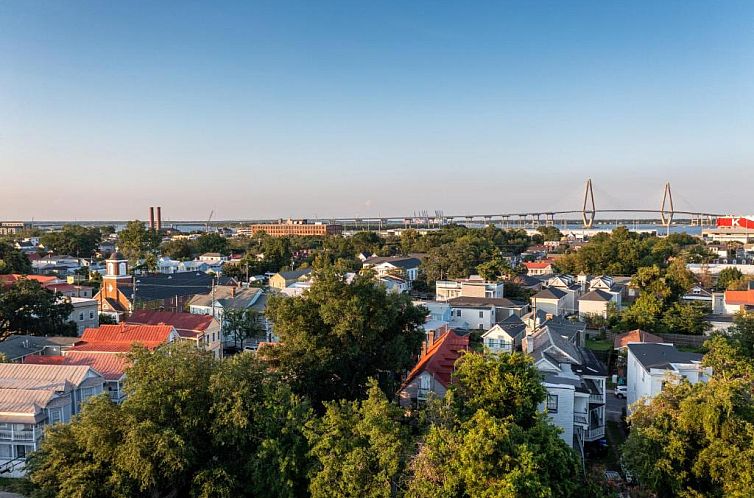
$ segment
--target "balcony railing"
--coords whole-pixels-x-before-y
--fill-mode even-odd
[[[588,415],[585,411],[584,413],[574,413],[574,421],[575,423],[586,424],[588,423]]]
[[[589,402],[592,403],[604,403],[604,394],[590,394],[589,398]]]
[[[605,433],[605,427],[601,426],[587,430],[585,439],[589,441],[593,441],[599,438],[604,437]]]
[[[35,432],[32,430],[16,430],[12,429],[10,430],[4,429],[0,431],[0,440],[11,441],[35,441]],[[39,428],[36,432],[36,438],[41,438],[42,432]]]
[[[417,398],[420,400],[426,400],[431,390],[428,388],[418,388],[417,393]]]

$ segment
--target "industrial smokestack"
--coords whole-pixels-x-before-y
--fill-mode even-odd
[[[157,231],[160,231],[162,228],[161,208],[160,206],[159,206],[155,209],[157,209],[157,219],[156,223],[157,223],[156,227]]]
[[[154,207],[150,207],[149,210],[149,229],[152,230],[155,228],[155,220]]]

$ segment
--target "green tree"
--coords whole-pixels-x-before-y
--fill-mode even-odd
[[[61,295],[46,290],[36,280],[22,279],[11,286],[4,287],[0,285],[0,336],[10,333],[17,333],[40,336],[51,335],[60,335],[75,336],[77,332],[75,324],[69,321],[69,316],[73,311],[73,307],[70,303],[63,300]]]
[[[223,334],[227,337],[232,337],[235,346],[247,339],[262,337],[264,331],[260,323],[259,316],[255,310],[246,308],[248,309],[228,309],[223,312]]]
[[[515,274],[508,261],[499,256],[495,256],[490,260],[480,264],[476,268],[479,275],[487,281],[497,281],[501,280],[505,277],[509,277]]]
[[[542,236],[544,241],[560,241],[563,236],[562,232],[555,226],[541,226],[536,229]]]
[[[177,240],[171,240],[162,244],[161,249],[162,254],[171,258],[178,260],[184,260],[192,258],[198,251],[195,246],[191,241],[183,239],[179,239]]]
[[[368,397],[362,401],[352,401],[326,402],[323,416],[309,422],[306,432],[311,448],[310,453],[315,463],[310,472],[310,495],[314,498],[338,498],[355,497],[388,498],[396,496],[406,463],[413,448],[402,410],[389,402],[375,381],[369,383]]]
[[[395,393],[400,375],[412,365],[424,335],[420,329],[427,311],[413,306],[408,296],[387,292],[368,275],[357,275],[349,285],[335,268],[326,267],[315,271],[314,282],[308,292],[299,297],[276,296],[270,299],[265,315],[272,323],[281,344],[262,350],[270,362],[289,380],[294,392],[308,396],[316,407],[321,407],[321,402],[342,399],[351,400],[363,396],[368,378],[375,376],[386,393]]]
[[[632,429],[623,449],[623,459],[638,477],[640,482],[662,497],[678,496],[682,497],[721,496],[741,497],[754,495],[754,413],[752,399],[754,388],[752,373],[754,369],[749,360],[736,352],[724,338],[718,337],[708,342],[709,351],[705,358],[705,364],[716,368],[710,380],[692,385],[684,380],[666,382],[663,391],[647,405],[638,405],[630,419]]]
[[[743,274],[738,268],[732,267],[727,267],[720,271],[718,275],[716,286],[717,290],[725,290],[734,285],[745,277]]]
[[[122,405],[114,405],[105,394],[87,402],[72,423],[50,427],[40,450],[34,453],[29,462],[30,478],[46,495],[109,497],[139,496],[168,497],[182,496],[219,497],[268,495],[293,498],[305,490],[306,440],[301,431],[310,414],[307,404],[289,392],[285,384],[252,354],[238,355],[222,362],[188,343],[174,343],[152,352],[139,348],[132,353],[125,388],[127,396]]]
[[[32,269],[31,263],[27,256],[9,243],[0,240],[0,274],[30,274]]]
[[[129,259],[131,262],[135,262],[145,257],[147,253],[155,251],[159,245],[159,235],[154,231],[146,228],[143,222],[136,220],[128,222],[126,226],[118,235],[118,247],[125,257]]]
[[[196,246],[196,251],[200,254],[211,252],[219,253],[225,255],[229,254],[229,243],[227,238],[217,233],[207,233],[200,235],[195,244]]]
[[[740,350],[742,354],[749,358],[754,358],[754,313],[740,313],[735,316],[733,326],[727,329],[727,335],[736,347]]]
[[[97,249],[102,237],[102,233],[99,228],[89,228],[78,225],[67,224],[63,226],[60,231],[50,232],[45,232],[40,238],[40,242],[46,249],[59,254],[65,254],[83,257],[91,257]]]
[[[520,353],[509,355],[464,355],[457,361],[454,379],[444,400],[428,408],[436,412],[427,418],[433,420],[411,465],[411,475],[406,496],[412,498],[470,498],[500,496],[523,498],[533,496],[583,497],[589,495],[585,490],[576,453],[559,438],[558,429],[549,423],[545,415],[537,412],[537,407],[545,398],[546,393],[540,382],[540,375],[529,357]]]

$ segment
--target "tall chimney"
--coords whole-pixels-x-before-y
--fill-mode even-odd
[[[161,231],[162,227],[161,208],[159,205],[156,209],[157,211],[157,216],[156,223],[157,223],[156,227],[157,231]]]
[[[155,220],[154,207],[150,207],[149,210],[149,228],[150,230],[154,230],[155,226]]]

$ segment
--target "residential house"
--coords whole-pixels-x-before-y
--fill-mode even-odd
[[[681,298],[682,301],[689,303],[703,303],[711,309],[713,308],[713,295],[714,293],[706,289],[700,284],[696,284],[685,294]]]
[[[166,324],[154,325],[130,324],[124,322],[114,325],[102,325],[97,328],[86,329],[81,337],[81,341],[66,351],[94,351],[104,353],[128,353],[135,344],[152,350],[164,344],[177,341],[180,337],[174,326]]]
[[[121,403],[125,397],[123,386],[129,364],[127,356],[121,353],[112,353],[92,351],[65,351],[63,355],[53,356],[30,356],[25,359],[24,364],[49,365],[62,365],[89,366],[104,378],[103,390],[107,392],[111,400],[115,403]]]
[[[373,257],[368,259],[363,262],[363,269],[371,269],[375,271],[378,277],[384,277],[388,275],[396,276],[405,280],[410,288],[413,282],[418,277],[419,267],[421,263],[420,259],[416,257],[391,256],[389,257]]]
[[[103,392],[104,378],[97,372],[88,366],[50,365],[40,365],[13,363],[2,363],[0,367],[0,472],[10,477],[22,477],[25,473],[24,464],[28,455],[39,448],[47,425],[55,423],[66,423],[81,410],[81,404],[87,399]]]
[[[525,304],[520,304],[504,298],[462,297],[458,297],[447,300],[451,308],[451,316],[450,323],[452,328],[465,329],[475,329],[488,330],[495,324],[511,315],[523,315],[529,307]]]
[[[595,441],[604,437],[606,420],[605,415],[607,370],[604,364],[596,358],[593,352],[579,344],[581,336],[571,328],[546,323],[525,340],[526,352],[532,356],[536,367],[544,376],[543,385],[547,391],[546,400],[540,408],[545,411],[552,422],[562,429],[561,437],[568,444],[576,449],[583,457],[583,446],[585,442]]]
[[[55,336],[47,337],[23,335],[10,335],[4,341],[0,342],[0,353],[4,358],[4,362],[23,363],[26,357],[40,355],[61,356],[63,350],[70,348],[80,341],[80,337],[61,337]]]
[[[583,293],[582,285],[571,275],[561,274],[550,278],[547,282],[547,287],[558,289],[566,293],[565,306],[565,314],[570,314],[577,313],[578,309],[578,299]],[[599,290],[596,286],[594,290]]]
[[[219,320],[210,314],[197,314],[182,312],[147,310],[136,310],[124,323],[131,324],[156,325],[170,325],[175,328],[181,340],[191,341],[195,343],[198,348],[212,352],[214,356],[218,358],[222,357],[222,347],[221,328]]]
[[[209,252],[203,254],[199,256],[199,260],[206,263],[211,264],[215,264],[227,262],[230,259],[226,256],[216,252]]]
[[[534,309],[555,316],[561,316],[567,314],[567,302],[569,294],[561,289],[554,287],[550,287],[542,290],[536,294],[531,299],[531,304]]]
[[[310,278],[311,268],[301,268],[301,269],[283,272],[279,272],[270,277],[268,283],[270,288],[282,290],[296,282],[302,282],[307,280]]]
[[[451,307],[447,302],[429,301],[424,301],[418,300],[412,302],[416,306],[421,306],[426,308],[429,312],[428,320],[435,320],[439,321],[450,322],[451,318]]]
[[[456,360],[469,348],[469,335],[458,335],[455,331],[450,330],[432,343],[426,345],[427,349],[423,353],[418,362],[402,384],[398,394],[400,406],[411,407],[427,400],[431,392],[440,397],[444,395],[451,383]]]
[[[403,293],[409,291],[409,283],[405,279],[394,275],[388,274],[380,277],[377,277],[377,281],[386,288],[387,292],[398,293]]]
[[[527,276],[533,276],[550,275],[554,273],[554,270],[552,266],[552,260],[543,260],[539,261],[529,261],[522,263],[527,270]]]
[[[606,319],[608,315],[608,311],[611,303],[616,305],[616,295],[599,289],[595,289],[588,292],[578,298],[578,314],[581,319],[590,316],[599,316]]]
[[[511,315],[495,325],[487,331],[481,336],[485,347],[492,353],[511,353],[515,351],[520,350],[523,337],[526,331],[526,325],[522,319],[516,315]]]
[[[727,290],[724,292],[722,302],[714,303],[715,309],[712,311],[718,314],[722,314],[733,315],[742,312],[747,312],[754,311],[754,290],[749,289],[747,290]]]
[[[469,278],[453,280],[440,280],[436,281],[436,286],[435,299],[438,301],[445,301],[457,297],[503,298],[504,292],[504,282],[489,282],[477,275],[471,275]]]
[[[661,392],[666,382],[676,382],[684,378],[693,384],[702,381],[706,381],[712,373],[710,369],[701,366],[702,354],[678,351],[672,344],[654,343],[630,343],[626,346],[628,350],[627,363],[627,403],[629,416],[633,411],[632,404],[639,402],[649,403],[651,399]]]
[[[71,297],[66,297],[65,300],[73,306],[73,310],[69,316],[68,321],[73,322],[77,327],[77,332],[80,336],[86,328],[93,328],[99,326],[99,321],[98,302],[94,299]]]
[[[259,288],[240,288],[233,286],[219,286],[211,293],[195,296],[189,304],[190,313],[215,316],[220,322],[222,328],[225,310],[242,310],[251,309],[257,313],[258,319],[264,338],[255,338],[248,341],[251,346],[255,345],[259,342],[275,342],[271,324],[264,316],[268,295]],[[223,339],[226,345],[233,343],[232,337],[223,330]]]

